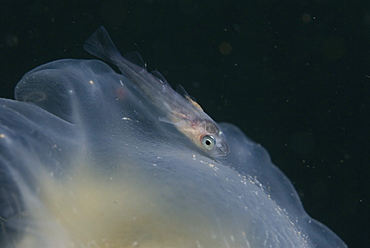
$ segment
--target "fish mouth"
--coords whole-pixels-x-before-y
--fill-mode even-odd
[[[217,149],[213,152],[212,156],[218,158],[227,158],[230,152],[229,146],[226,144],[221,145],[223,146],[217,147]]]

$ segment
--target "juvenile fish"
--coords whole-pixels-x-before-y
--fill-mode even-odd
[[[144,68],[132,63],[121,55],[109,36],[105,28],[101,27],[87,39],[84,45],[84,49],[91,54],[116,65],[124,75],[134,82],[153,103],[157,107],[167,116],[165,117],[159,117],[161,121],[172,123],[179,131],[185,135],[199,148],[208,154],[212,157],[219,158],[226,157],[229,153],[229,147],[227,142],[225,136],[218,126],[203,110],[198,103],[191,99],[182,87],[180,89],[184,96],[182,96],[173,89],[159,72],[150,73]]]

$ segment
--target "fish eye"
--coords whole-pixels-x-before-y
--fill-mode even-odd
[[[202,144],[204,148],[208,150],[212,150],[214,147],[216,143],[216,141],[214,137],[209,135],[205,135],[202,139]]]

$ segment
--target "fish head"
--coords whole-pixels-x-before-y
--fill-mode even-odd
[[[212,157],[217,158],[226,158],[230,151],[226,138],[224,134],[217,124],[212,120],[201,120],[195,125],[197,130],[198,135],[194,135],[198,138],[195,142],[199,148],[205,152]]]

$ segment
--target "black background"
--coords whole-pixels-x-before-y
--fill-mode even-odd
[[[216,121],[229,122],[238,126],[251,138],[265,147],[269,152],[274,163],[291,179],[299,194],[308,213],[328,226],[342,238],[350,247],[370,247],[370,217],[369,143],[370,65],[370,1],[323,0],[319,1],[217,0],[195,0],[67,1],[40,1],[0,0],[0,97],[13,98],[14,87],[24,73],[41,64],[63,58],[93,58],[82,49],[83,41],[100,25],[104,25],[121,51],[139,50],[151,70],[156,69],[163,73],[171,85],[182,84],[187,90]]]

